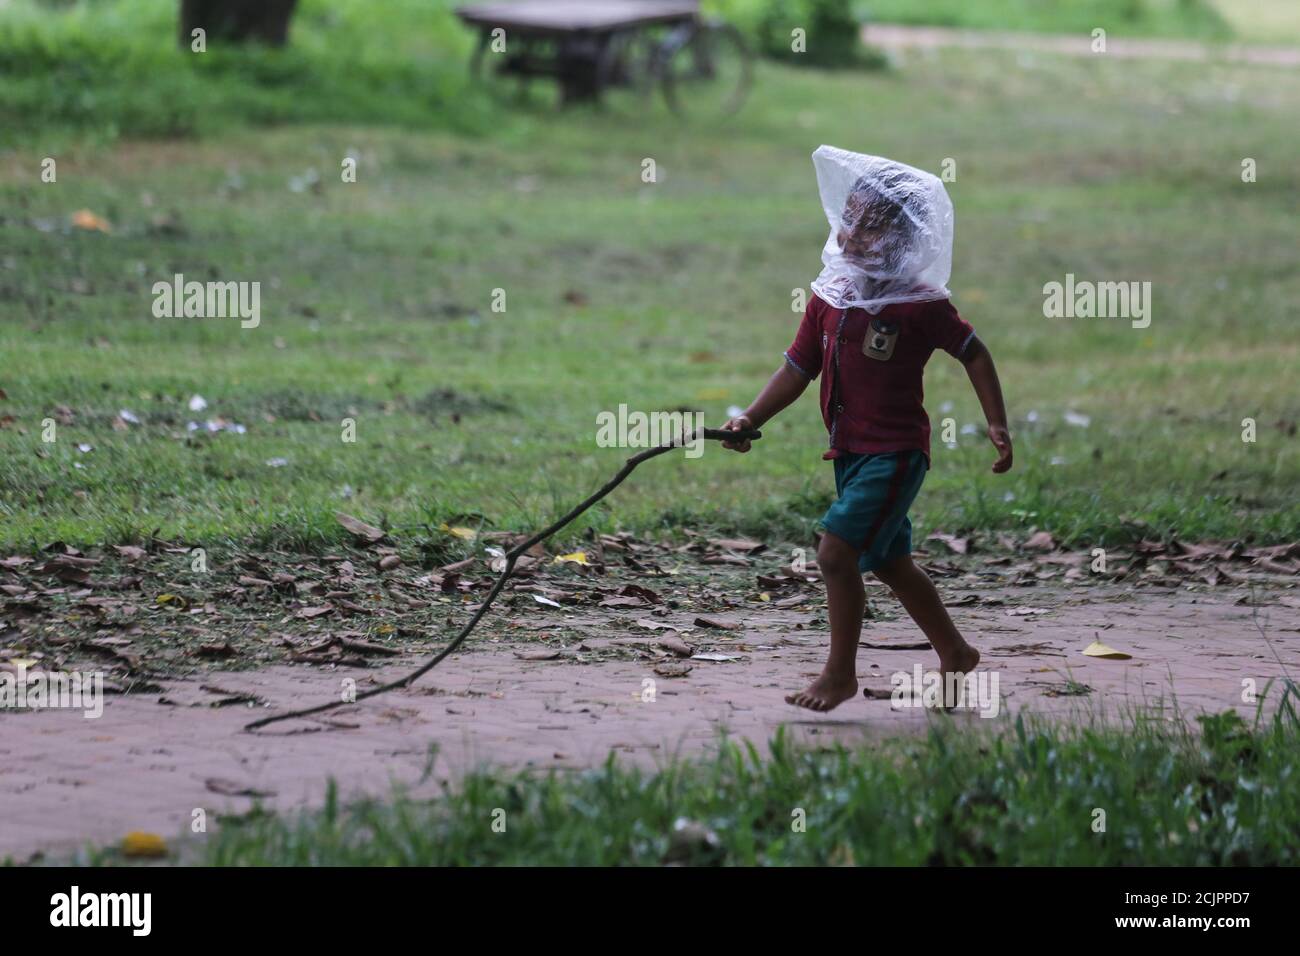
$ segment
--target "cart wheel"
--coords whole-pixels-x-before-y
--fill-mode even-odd
[[[615,34],[602,51],[597,66],[597,83],[602,106],[617,114],[642,115],[653,85],[657,43],[648,30],[636,29]]]
[[[752,60],[750,52],[739,32],[730,24],[710,21],[690,25],[674,32],[662,47],[658,71],[661,75],[665,98],[672,111],[682,117],[716,118],[732,114],[743,104],[752,81]]]

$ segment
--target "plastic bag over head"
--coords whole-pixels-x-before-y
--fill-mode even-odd
[[[822,205],[831,229],[822,253],[823,270],[812,284],[813,291],[834,308],[860,307],[873,314],[893,303],[937,300],[949,297],[954,218],[952,204],[941,181],[932,174],[886,158],[860,154],[822,145],[812,154]]]

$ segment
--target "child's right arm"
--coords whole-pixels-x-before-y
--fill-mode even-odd
[[[736,430],[760,427],[796,400],[806,388],[810,380],[793,368],[789,362],[783,362],[744,413],[731,419],[722,426],[724,430]],[[723,442],[722,447],[744,453],[750,450],[751,441],[736,442]]]
[[[822,361],[821,328],[825,304],[815,295],[808,303],[794,340],[785,354],[785,359],[745,412],[731,419],[723,427],[724,431],[760,427],[796,400],[821,370]],[[749,452],[751,442],[722,442],[723,447],[740,452]]]

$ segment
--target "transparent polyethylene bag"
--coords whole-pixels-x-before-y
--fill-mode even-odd
[[[822,206],[831,229],[822,253],[823,270],[812,284],[813,291],[834,308],[858,307],[875,314],[891,303],[938,300],[949,297],[954,217],[952,204],[941,181],[933,174],[881,157],[854,153],[824,145],[812,154]]]

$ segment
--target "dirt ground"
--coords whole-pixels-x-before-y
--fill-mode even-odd
[[[611,750],[646,765],[708,749],[723,731],[762,743],[783,723],[805,742],[854,741],[924,728],[935,712],[889,700],[892,674],[934,666],[934,653],[914,646],[919,636],[886,588],[873,586],[859,661],[859,681],[882,696],[855,700],[824,716],[785,705],[782,694],[803,686],[821,666],[825,643],[824,602],[812,578],[745,602],[715,596],[722,610],[702,615],[692,599],[639,608],[637,595],[552,607],[537,598],[564,593],[534,584],[487,620],[468,646],[414,686],[314,718],[282,722],[250,734],[241,728],[256,716],[337,699],[347,678],[361,690],[400,675],[421,659],[408,648],[376,665],[367,659],[271,664],[248,670],[205,669],[144,684],[139,692],[109,695],[99,720],[69,709],[4,713],[0,749],[0,859],[57,858],[88,842],[108,844],[137,829],[173,837],[188,831],[196,808],[214,817],[263,805],[281,810],[319,804],[331,776],[344,794],[385,794],[395,782],[427,795],[471,766],[577,770],[602,762]],[[1072,720],[1118,716],[1132,704],[1191,714],[1232,708],[1253,715],[1246,680],[1261,694],[1270,678],[1300,674],[1300,602],[1278,574],[1262,584],[1212,575],[1217,587],[1153,576],[1100,584],[1061,580],[1054,570],[1033,584],[1005,558],[996,573],[978,561],[961,571],[940,561],[933,570],[956,621],[983,653],[981,669],[998,678],[998,721],[1022,710]],[[1130,659],[1088,657],[1081,652],[1097,638]],[[759,573],[759,586],[783,584]],[[993,585],[1010,574],[1022,582]],[[954,719],[981,722],[973,712]]]

